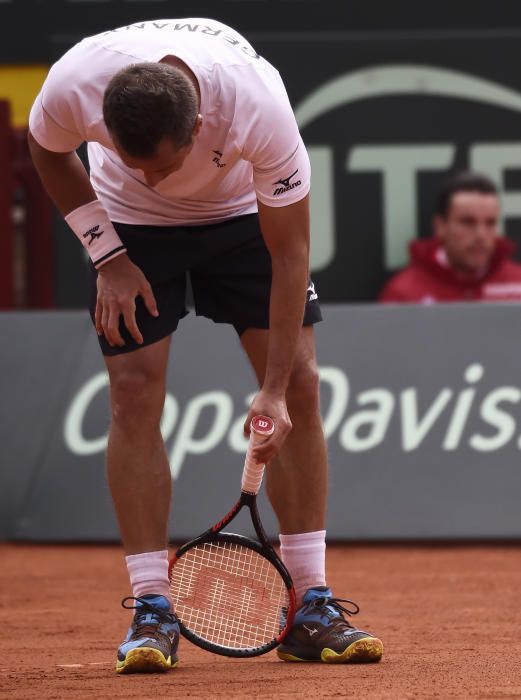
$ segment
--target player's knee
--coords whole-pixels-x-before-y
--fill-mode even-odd
[[[118,425],[132,427],[136,424],[140,425],[154,423],[159,423],[161,416],[164,399],[164,387],[155,378],[143,370],[122,372],[111,378],[111,398],[112,420]]]
[[[288,388],[286,396],[288,408],[291,417],[301,414],[317,413],[319,410],[319,375],[317,365],[313,362],[306,362],[295,367]]]

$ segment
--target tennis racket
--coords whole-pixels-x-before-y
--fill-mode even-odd
[[[296,605],[294,588],[289,573],[269,542],[259,516],[256,499],[262,482],[265,466],[254,462],[251,455],[253,446],[273,433],[275,424],[271,418],[259,415],[251,421],[250,439],[243,469],[240,498],[227,515],[212,527],[177,550],[170,563],[169,571],[171,596],[182,634],[199,647],[218,654],[235,657],[250,657],[264,654],[279,645],[292,625]],[[222,531],[237,515],[243,507],[248,507],[258,540]]]

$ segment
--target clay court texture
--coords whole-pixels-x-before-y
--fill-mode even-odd
[[[179,667],[163,675],[117,676],[114,670],[115,653],[132,615],[120,607],[120,599],[129,592],[121,547],[112,546],[47,546],[0,544],[0,604],[2,628],[0,639],[0,698],[9,700],[94,698],[98,699],[227,698],[475,698],[521,698],[521,548],[517,546],[414,546],[330,546],[328,564],[329,580],[337,596],[351,598],[361,605],[361,614],[352,621],[381,637],[386,647],[381,664],[332,666],[321,664],[292,664],[279,661],[273,652],[255,659],[235,660],[209,654],[181,640]]]

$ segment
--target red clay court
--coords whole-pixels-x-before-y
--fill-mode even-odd
[[[182,639],[179,668],[165,675],[117,676],[114,669],[116,647],[123,637],[131,615],[120,607],[120,600],[129,591],[121,548],[114,546],[46,546],[1,544],[0,580],[3,633],[0,642],[0,699],[13,700],[127,699],[208,698],[329,698],[340,697],[377,699],[458,698],[521,698],[521,611],[519,603],[521,562],[520,546],[333,546],[329,548],[329,580],[337,596],[352,597],[363,608],[355,623],[383,638],[385,649],[383,661],[378,665],[348,666],[327,666],[323,664],[290,664],[279,661],[273,652],[257,659],[233,660],[204,652]]]

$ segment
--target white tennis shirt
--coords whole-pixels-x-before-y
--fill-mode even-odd
[[[53,65],[31,110],[29,126],[34,138],[43,147],[54,152],[70,152],[87,140],[92,185],[112,221],[159,226],[212,223],[257,211],[257,199],[267,206],[280,207],[299,201],[308,193],[310,185],[310,165],[285,88],[277,70],[255,52],[249,43],[234,30],[214,20],[191,18],[142,22],[83,39]],[[102,105],[105,88],[114,74],[121,69],[134,63],[159,61],[169,55],[177,57],[187,64],[198,79],[201,96],[202,129],[194,140],[194,146],[180,170],[171,174],[154,187],[147,185],[141,171],[128,168],[117,155],[103,120]]]

